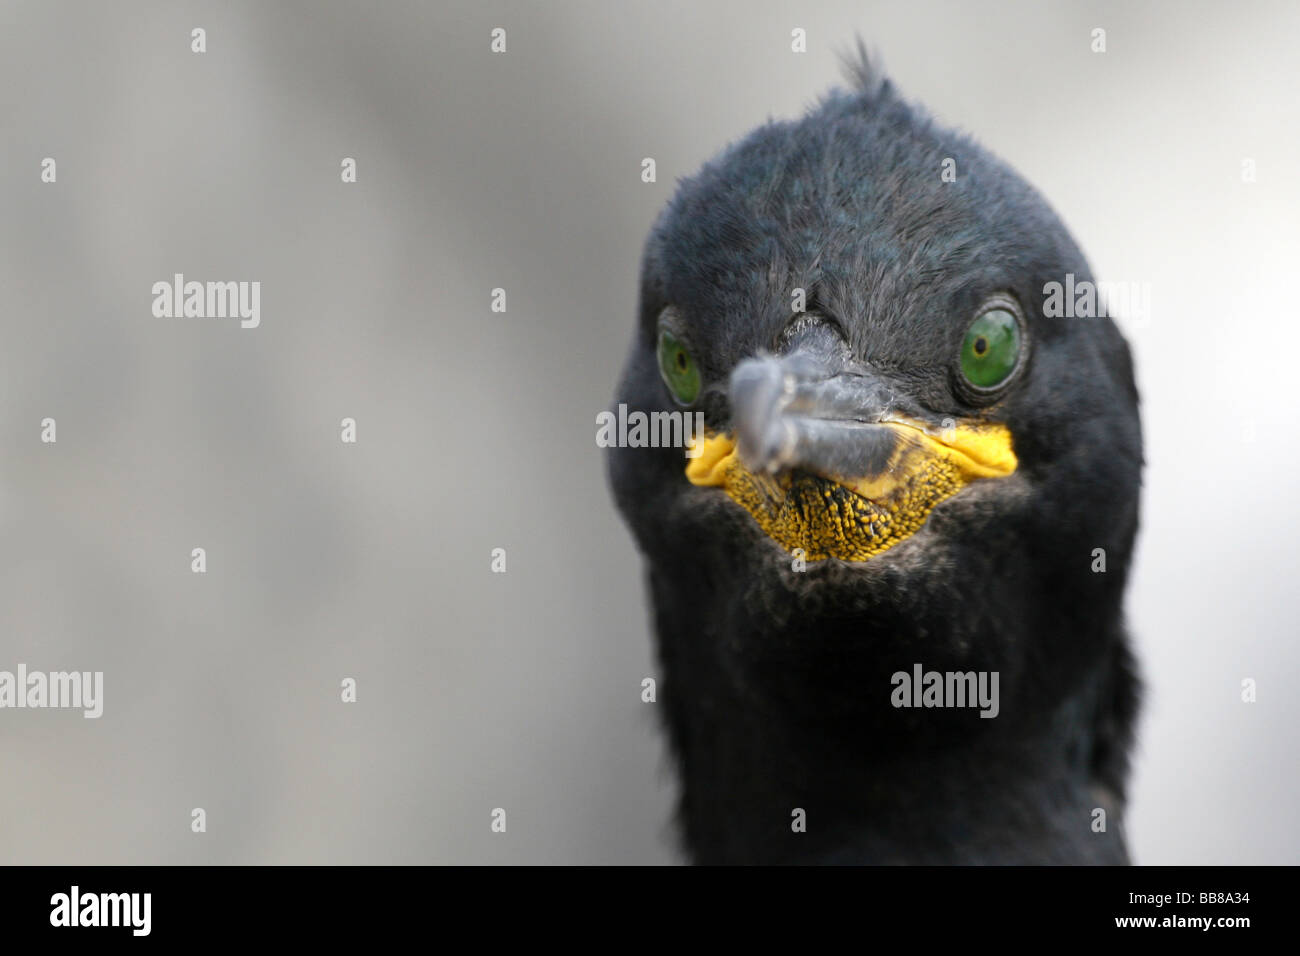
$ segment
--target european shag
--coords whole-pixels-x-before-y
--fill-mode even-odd
[[[832,92],[800,120],[763,125],[683,182],[652,228],[643,256],[638,323],[616,400],[641,413],[702,413],[705,429],[687,448],[619,447],[607,461],[617,503],[645,557],[661,671],[658,697],[680,776],[679,825],[694,862],[1125,863],[1124,786],[1140,689],[1121,611],[1137,524],[1142,455],[1137,393],[1128,346],[1110,318],[1057,318],[1044,302],[1050,284],[1093,282],[1085,257],[1051,208],[1018,174],[967,137],[939,127],[862,57],[852,67],[853,90]]]

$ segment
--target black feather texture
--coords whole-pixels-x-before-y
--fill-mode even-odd
[[[1011,477],[977,482],[935,508],[919,533],[862,564],[825,560],[796,573],[787,554],[718,489],[690,485],[679,448],[612,448],[607,465],[616,500],[644,555],[662,672],[659,700],[681,777],[680,821],[687,852],[697,862],[1126,863],[1122,810],[1139,686],[1123,623],[1123,599],[1137,526],[1142,457],[1138,399],[1128,347],[1110,318],[1052,318],[1043,313],[1045,283],[1093,278],[1082,253],[1049,205],[1012,168],[903,100],[858,46],[851,91],[832,93],[800,120],[763,125],[684,182],[652,228],[643,257],[639,318],[616,401],[646,412],[674,409],[655,364],[656,328],[662,310],[673,307],[707,385],[699,405],[711,429],[731,428],[726,383],[739,361],[778,349],[791,322],[791,290],[805,289],[809,307],[840,329],[853,357],[931,417],[1001,423],[1011,430],[1020,467]],[[996,293],[1015,297],[1031,339],[1027,366],[995,403],[976,403],[956,382],[953,359],[980,304]],[[891,675],[919,663],[928,670],[999,672],[1001,705],[995,720],[960,709],[903,709],[891,704]],[[806,833],[790,826],[796,808],[806,812]],[[956,181],[943,181],[944,160],[955,162]],[[1105,573],[1094,571],[1097,548],[1105,551]]]

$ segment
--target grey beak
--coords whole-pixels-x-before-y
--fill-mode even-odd
[[[900,403],[898,394],[870,370],[852,361],[841,338],[826,326],[812,326],[782,354],[748,359],[735,366],[729,381],[729,398],[739,454],[748,468],[762,474],[795,468],[835,479],[877,476],[887,467],[898,441],[895,430],[880,425]]]

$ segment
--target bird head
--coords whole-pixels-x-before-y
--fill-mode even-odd
[[[615,448],[608,463],[617,502],[647,559],[662,661],[680,701],[670,708],[669,726],[688,765],[704,720],[764,721],[766,738],[835,740],[855,753],[889,753],[924,740],[959,740],[1059,717],[1061,704],[1109,669],[1136,524],[1142,449],[1129,349],[1110,318],[1053,318],[1045,307],[1045,286],[1092,279],[1087,261],[1055,213],[1019,175],[968,138],[939,127],[863,61],[855,90],[832,94],[800,120],[763,125],[682,183],[648,236],[642,264],[639,315],[617,399],[634,411],[699,413],[704,426],[687,448]],[[918,716],[889,708],[889,675],[918,661],[946,669],[1001,671],[1004,702],[998,731],[956,714]]]

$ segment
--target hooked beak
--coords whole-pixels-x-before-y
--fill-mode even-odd
[[[911,536],[922,526],[932,509],[974,480],[1010,475],[1018,464],[1007,427],[976,420],[937,419],[852,357],[840,334],[824,322],[805,322],[781,355],[746,359],[735,368],[728,383],[733,431],[705,436],[698,455],[688,463],[687,477],[693,484],[720,487],[755,518],[764,531],[786,550],[801,549],[808,559],[866,560]]]

